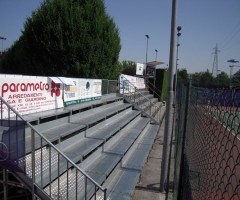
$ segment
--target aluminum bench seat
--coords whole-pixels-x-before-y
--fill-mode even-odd
[[[120,168],[115,174],[115,176],[110,179],[112,180],[109,180],[109,184],[107,181],[108,187],[107,193],[108,199],[115,200],[130,200],[131,198],[131,196],[139,179],[140,173],[140,171],[138,170],[124,168]]]
[[[130,107],[132,106],[129,104],[125,104],[121,102],[117,102],[110,104],[106,105],[79,113],[74,115],[70,117],[70,116],[54,120],[44,123],[35,126],[36,130],[43,134],[46,138],[52,142],[59,140],[63,137],[65,137],[82,129],[85,128],[90,125],[102,120],[106,119],[106,117],[114,114]],[[27,127],[25,131],[26,135],[26,153],[29,153],[31,149],[31,143],[30,139],[31,139],[30,135],[31,129]],[[41,145],[40,137],[36,136],[35,148],[39,148]]]
[[[132,129],[128,132],[125,132],[126,135],[125,135],[118,139],[114,145],[110,148],[106,149],[106,152],[117,154],[124,155],[128,149],[129,149],[141,132],[141,130],[139,129]]]
[[[41,174],[37,174],[35,178],[37,184],[41,186],[42,187],[46,187],[47,185],[58,177],[62,175],[63,173],[67,171],[67,167],[66,160],[61,157],[60,157],[58,161],[58,162],[51,163],[51,176],[49,176],[49,173],[50,167],[44,169]],[[53,158],[53,154],[51,154],[51,159],[55,159],[54,160],[57,158]],[[72,167],[71,166],[69,163],[68,168]],[[49,164],[48,162],[47,164]]]
[[[141,139],[140,143],[143,144],[149,144],[149,142],[151,146],[152,145],[155,139],[159,129],[159,125],[155,125],[151,124],[148,130],[145,134],[143,138]]]
[[[153,142],[154,136],[153,129],[149,130],[144,133],[144,137],[141,137],[142,133],[138,138],[137,136],[137,132],[143,132],[146,130],[144,128],[149,126],[143,125],[145,121],[148,125],[149,119],[138,117],[130,122],[129,126],[124,127],[118,134],[113,137],[117,138],[114,143],[120,139],[120,138],[124,138],[116,145],[111,144],[103,148],[103,152],[100,148],[97,150],[101,152],[97,158],[89,162],[91,164],[81,165],[84,163],[92,156],[92,154],[85,160],[79,165],[92,178],[97,182],[101,184],[104,183],[104,185],[108,183],[107,187],[108,189],[107,191],[110,199],[118,198],[123,199],[129,199],[132,193],[139,178],[140,170],[135,169],[129,167],[131,163],[121,162],[123,158],[122,156],[127,153],[129,149],[129,145],[125,145],[125,154],[123,151],[119,155],[119,146],[122,146],[126,138],[131,140],[135,138],[138,146],[142,145],[147,146],[150,141],[145,137],[150,137]],[[79,185],[77,192],[74,184],[68,194],[74,199],[84,199],[83,191],[88,190],[87,196],[89,199],[95,190],[92,183],[87,179],[87,188],[82,188],[84,190],[80,190],[81,185],[83,187],[85,179],[82,179],[82,182],[77,184]],[[67,171],[66,166],[64,169],[64,163],[60,161],[60,174],[66,178],[66,171],[63,175],[64,170]],[[58,176],[57,167],[53,166],[51,170],[55,173],[52,173],[52,180]],[[48,171],[45,172],[43,182],[46,187],[49,181]],[[138,152],[138,156],[142,156],[140,151],[138,151],[134,151],[136,156],[136,152]],[[71,170],[69,173],[70,174],[75,172]],[[152,124],[151,127],[155,127]],[[109,180],[108,177],[112,177]],[[65,180],[63,183],[67,182]],[[75,196],[77,193],[77,197]]]
[[[109,95],[105,95],[101,97],[101,99],[93,101],[81,103],[82,104],[76,104],[68,106],[67,108],[73,112],[78,112],[83,109],[86,108],[93,108],[101,105],[110,103],[119,101],[123,100],[123,98],[118,96],[115,95],[117,94],[107,94]]]
[[[154,140],[157,134],[159,129],[159,125],[148,124],[137,140],[128,152],[124,157],[121,165],[115,168],[112,173],[106,181],[103,186],[108,188],[108,199],[123,199],[130,200],[136,185],[139,179],[141,171],[145,163],[154,142]]]
[[[82,162],[80,163],[80,167],[92,178],[98,183],[102,184],[111,173],[113,171],[115,171],[115,168],[119,168],[119,166],[123,157],[134,143],[138,137],[147,125],[150,120],[146,118],[142,118],[139,115],[134,119],[125,127],[118,133],[105,143],[103,148],[99,148]],[[83,190],[76,191],[75,187],[72,187],[72,191],[68,192],[72,194],[77,194],[77,198],[72,199],[83,199],[85,195],[81,192],[87,189],[89,198],[94,191],[94,187],[90,181],[87,182],[88,187]],[[68,152],[71,157],[72,155],[70,152],[80,153],[82,150],[70,149],[76,145],[69,146],[71,143],[69,143],[67,148],[72,150]],[[68,140],[66,140],[57,145],[58,149],[59,148],[66,146]],[[44,182],[46,185],[49,180],[48,175],[48,170],[44,177]],[[109,119],[108,123],[103,122],[101,123],[107,125],[111,124],[111,120]],[[86,139],[88,140],[93,138],[86,137],[82,137],[82,141]],[[86,145],[85,148],[93,145],[88,145],[86,141],[82,143]],[[54,166],[52,170],[58,170]],[[130,112],[124,111],[127,115]],[[55,172],[55,176],[57,176],[57,172]],[[78,140],[75,138],[76,142]],[[62,165],[60,161],[60,166]],[[135,111],[131,111],[134,113]],[[102,142],[104,141],[98,140]],[[93,155],[96,154],[97,156]],[[78,137],[74,136],[72,137]],[[71,140],[71,138],[68,139]]]
[[[45,111],[38,112],[34,113],[30,113],[30,114],[23,115],[23,118],[27,121],[31,123],[33,122],[37,122],[37,124],[39,124],[41,119],[43,119],[53,117],[58,118],[58,116],[66,114],[64,115],[66,115],[70,114],[70,110],[66,107],[63,108],[53,109]]]
[[[52,142],[60,140],[61,138],[70,134],[78,131],[87,127],[85,126],[87,125],[77,124],[63,123],[65,124],[59,124],[58,126],[51,128],[53,129],[48,129],[45,131],[41,131],[41,132],[48,140]],[[31,137],[30,132],[26,132],[25,145],[25,149],[26,153],[29,153],[31,150]],[[35,149],[37,149],[41,147],[41,144],[43,147],[46,143],[43,139],[41,142],[41,138],[36,134],[35,135]],[[42,145],[41,143],[42,141]]]
[[[113,142],[102,149],[104,150],[99,154],[98,153],[98,157],[95,157],[94,162],[87,162],[91,164],[84,164],[85,160],[81,165],[85,167],[84,168],[85,170],[90,171],[94,173],[99,173],[104,171],[102,171],[103,167],[105,172],[106,172],[110,171],[109,172],[113,170],[110,165],[110,162],[106,162],[107,159],[112,159],[115,157],[122,159],[121,158],[129,149],[141,132],[143,130],[140,128],[135,128],[140,124],[141,124],[143,129],[147,124],[149,122],[143,118],[140,117],[135,120],[137,123],[133,122],[132,124],[134,124],[131,128],[127,130],[123,130],[118,133],[123,132],[123,134],[119,135],[115,135],[116,139],[112,138]],[[142,124],[146,123],[145,126]],[[108,175],[107,173],[105,174]]]
[[[110,131],[110,133],[104,133],[112,135],[111,134],[116,128],[116,132],[117,131],[138,115],[139,115],[139,111],[134,111],[130,108],[127,109],[95,125],[90,128],[87,129],[82,132],[67,139],[56,145],[57,147],[62,146],[66,146],[71,145],[76,141],[80,140],[81,138],[85,136],[98,138],[105,139],[105,135],[101,137],[101,133],[98,132],[105,131]]]
[[[88,125],[96,122],[107,118],[108,117],[124,110],[131,107],[131,104],[124,103],[120,102],[117,102],[109,104],[90,110],[92,111],[85,111],[71,116],[70,118],[70,122],[73,123],[77,123],[86,124]]]
[[[73,111],[74,112],[78,111],[78,112],[83,109],[96,107],[96,106],[109,103],[112,102],[120,101],[124,98],[118,96],[115,94],[108,94],[110,95],[105,95],[101,97],[101,99],[93,101],[76,104],[61,108],[44,111],[34,113],[23,115],[23,117],[26,121],[31,122],[35,122],[39,123],[40,121],[40,120],[52,117],[55,117],[56,120],[60,115],[71,115]]]
[[[100,139],[94,138],[82,137],[82,138],[74,143],[71,144],[73,145],[63,146],[63,144],[62,144],[58,146],[60,150],[74,162],[79,162],[83,157],[87,155],[102,144],[104,143],[104,141]]]
[[[129,127],[126,127],[111,139],[113,141],[109,141],[105,144],[109,143],[103,149],[97,156],[92,156],[95,158],[91,159],[90,157],[86,160],[83,161],[80,165],[88,174],[93,179],[100,184],[102,184],[114,169],[119,166],[119,164],[123,157],[127,152],[131,146],[137,138],[148,123],[150,119],[138,117],[131,122],[130,121]],[[83,194],[79,192],[78,196],[81,198],[79,199],[83,198]],[[94,191],[89,188],[89,193],[93,192]]]
[[[141,113],[138,111],[130,110],[130,111],[123,113],[121,113],[113,117],[109,120],[104,121],[104,122],[97,125],[92,128],[94,129],[88,129],[87,132],[87,137],[94,138],[98,138],[104,140],[106,140],[121,129],[125,126],[137,116]],[[113,118],[115,119],[112,119]]]
[[[110,136],[115,133],[114,129],[112,127],[115,126],[115,123],[109,123],[113,126],[111,127],[107,122],[106,124],[105,121],[101,123],[103,127],[100,132],[94,132],[96,138],[92,137],[84,137],[84,133],[79,134],[71,137],[66,140],[63,141],[56,145],[56,147],[60,150],[74,162],[76,163],[82,160],[83,158],[96,149],[105,142],[106,136],[106,135],[102,138],[99,136],[102,134],[108,134],[108,137],[112,137]],[[116,122],[118,118],[121,121],[125,120],[126,124],[133,120],[136,116],[140,114],[139,111],[129,110],[127,111],[123,111],[124,114],[120,113],[119,112],[118,117],[117,119],[117,115],[115,120]],[[60,158],[59,163],[59,171],[57,165],[53,165],[51,168],[52,174],[52,179],[56,178],[59,174],[61,175],[65,171],[67,170],[63,162],[62,162]],[[45,170],[43,177],[37,177],[36,179],[40,184],[42,178],[42,183],[41,183],[44,187],[48,185],[50,180],[48,176],[49,172],[48,170]],[[107,127],[113,132],[108,133],[104,127],[104,123],[106,127]],[[119,130],[119,125],[117,125],[118,128],[115,130],[118,131]],[[108,119],[110,120],[105,120],[110,122],[113,119]],[[91,131],[91,128],[88,130]],[[93,136],[93,133],[90,135]]]
[[[99,129],[96,129],[96,127],[91,128],[87,130],[87,135],[88,136],[84,137],[84,133],[79,134],[72,137],[56,145],[57,149],[58,148],[64,153],[72,160],[75,162],[79,161],[85,156],[102,144],[109,138],[114,134],[119,131],[119,130],[124,122],[125,126],[127,124],[135,118],[139,113],[138,111],[134,111],[133,110],[123,113],[119,113],[114,121],[111,120],[113,119],[105,120],[109,122],[110,123],[106,123],[105,121],[98,124]],[[119,124],[119,121],[123,123]]]
[[[108,200],[130,200],[130,198],[131,192],[136,188],[132,186],[135,185],[139,178],[140,173],[136,170],[132,170],[120,168],[122,169],[117,171],[117,175],[114,171],[111,173],[115,173],[115,177],[110,178],[112,179],[107,179],[105,183],[111,184],[112,180],[115,184],[117,181],[116,188],[110,187],[112,188],[107,188],[107,194]],[[81,180],[83,181],[78,183],[79,187],[77,192],[75,187],[72,188],[71,192],[68,193],[72,194],[72,198],[70,199],[74,199],[81,200],[87,198],[87,199],[91,199],[91,198],[94,193],[95,189],[93,184],[88,180],[87,181],[87,188],[84,187],[84,179]],[[99,173],[88,172],[88,173],[91,177],[95,177],[99,182],[103,182],[106,175]],[[103,193],[98,193],[97,195],[97,199],[103,199],[102,194]],[[122,192],[122,190],[118,191],[117,188],[125,188],[124,192]],[[83,191],[87,191],[87,195],[85,196]],[[76,198],[76,193],[77,193],[77,197]],[[118,168],[119,164],[116,168]],[[131,177],[131,179],[128,178]]]
[[[103,152],[99,158],[94,161],[94,164],[90,165],[89,167],[85,169],[85,172],[96,181],[99,183],[103,183],[106,179],[107,177],[120,161],[122,157],[123,156],[115,154]]]
[[[123,162],[123,167],[128,168],[139,170],[143,170],[142,169],[146,161],[153,144],[157,134],[158,133],[159,125],[156,125],[148,124],[148,127],[147,127],[145,132],[141,135],[140,139],[136,142],[135,143],[131,150],[126,157]]]
[[[160,101],[159,103],[156,98],[154,103],[154,101],[151,103],[155,104],[150,107],[147,107],[150,109],[146,110],[146,112],[147,114],[152,116],[154,118],[158,113],[159,112],[160,112],[162,106],[160,105],[162,105]],[[147,116],[144,114],[143,112],[143,116]]]

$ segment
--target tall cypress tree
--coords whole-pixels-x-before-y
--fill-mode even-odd
[[[121,70],[118,62],[118,58],[120,50],[120,39],[118,29],[113,20],[106,12],[103,0],[45,0],[37,10],[33,12],[31,17],[26,21],[22,35],[19,39],[9,50],[6,55],[2,60],[1,64],[2,72],[7,73],[52,76],[63,76],[93,78],[116,78]]]

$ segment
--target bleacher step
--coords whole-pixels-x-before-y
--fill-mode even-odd
[[[108,199],[121,199],[130,200],[136,185],[137,185],[141,171],[148,156],[153,144],[159,128],[159,125],[148,124],[129,151],[124,157],[121,164],[116,167],[103,186],[108,188]]]
[[[123,104],[125,103],[118,101],[120,102],[115,102],[110,104],[104,105],[100,107],[89,110],[70,116],[69,116],[54,120],[34,126],[37,130],[45,136],[49,141],[53,142],[57,141],[58,142],[63,138],[75,133],[81,130],[90,126],[99,121],[104,120],[108,117],[112,115],[116,114],[122,111],[131,107],[131,105],[129,104]],[[26,135],[26,153],[30,152],[31,148],[31,129],[27,127],[25,131]],[[36,136],[35,139],[35,147],[36,149],[40,147],[41,145],[41,141],[40,137]],[[47,143],[46,142],[44,143],[43,141],[43,145]]]

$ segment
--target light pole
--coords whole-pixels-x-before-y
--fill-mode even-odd
[[[180,30],[181,32],[182,27],[181,29],[181,26],[178,26],[177,29],[177,43],[176,58],[176,65],[175,80],[175,102],[176,100],[176,94],[177,84],[177,80],[178,76],[177,78],[178,70],[178,59],[179,61],[178,56],[178,47],[180,46],[179,42],[179,38],[181,35]]]
[[[146,54],[146,71],[147,69],[147,64],[148,50],[148,39],[150,38],[149,35],[145,35],[147,39],[147,43]]]
[[[155,59],[156,62],[157,60],[157,55],[158,51],[159,50],[155,49],[156,54]]]
[[[160,192],[164,192],[164,186],[166,182],[167,178],[168,168],[168,162],[167,162],[169,158],[170,142],[171,134],[173,129],[172,125],[173,119],[173,106],[172,108],[173,102],[174,93],[173,88],[173,76],[175,57],[175,49],[176,29],[177,9],[177,0],[172,0],[172,6],[171,27],[170,48],[169,64],[168,73],[168,92],[166,105],[165,118],[165,126],[164,130],[163,147],[162,153],[161,170],[160,188]]]
[[[231,63],[233,64],[229,66],[230,68],[230,79],[232,76],[234,64],[238,63],[240,62],[234,59],[229,59],[231,60],[226,61]]]

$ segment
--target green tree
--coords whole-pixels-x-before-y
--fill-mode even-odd
[[[103,78],[115,79],[121,71],[121,67],[118,62],[118,58],[121,46],[120,41],[119,32],[112,18],[107,15],[103,0],[45,0],[39,8],[33,12],[31,17],[26,21],[22,35],[19,39],[10,49],[1,63],[3,72],[6,73],[17,73],[33,75],[60,76]]]
[[[202,87],[213,87],[214,85],[214,79],[211,73],[207,70],[206,72],[203,72],[200,78],[200,83]]]
[[[200,72],[192,74],[191,77],[193,85],[199,86],[202,87],[214,87],[214,78],[211,73],[210,73],[208,69],[206,72]]]
[[[191,75],[192,84],[198,86],[203,87],[214,88],[218,88],[229,87],[230,81],[229,77],[228,76],[225,72],[221,72],[221,73],[216,76],[218,77],[213,77],[211,73],[207,70],[206,72],[200,72],[192,74]]]
[[[198,86],[200,85],[200,80],[202,72],[196,72],[192,74],[190,74],[190,78],[193,85]]]
[[[122,64],[122,74],[130,75],[132,76],[136,75],[136,63],[132,61],[123,60],[121,64]]]
[[[177,78],[180,83],[187,83],[189,80],[189,76],[187,71],[184,67],[183,69],[181,69],[178,71]]]
[[[240,70],[239,70],[231,77],[230,82],[230,84],[232,88],[240,88]]]
[[[224,88],[229,87],[230,83],[230,79],[226,72],[223,72],[223,70],[220,74],[219,73],[215,79],[216,88],[217,87],[222,87]]]

